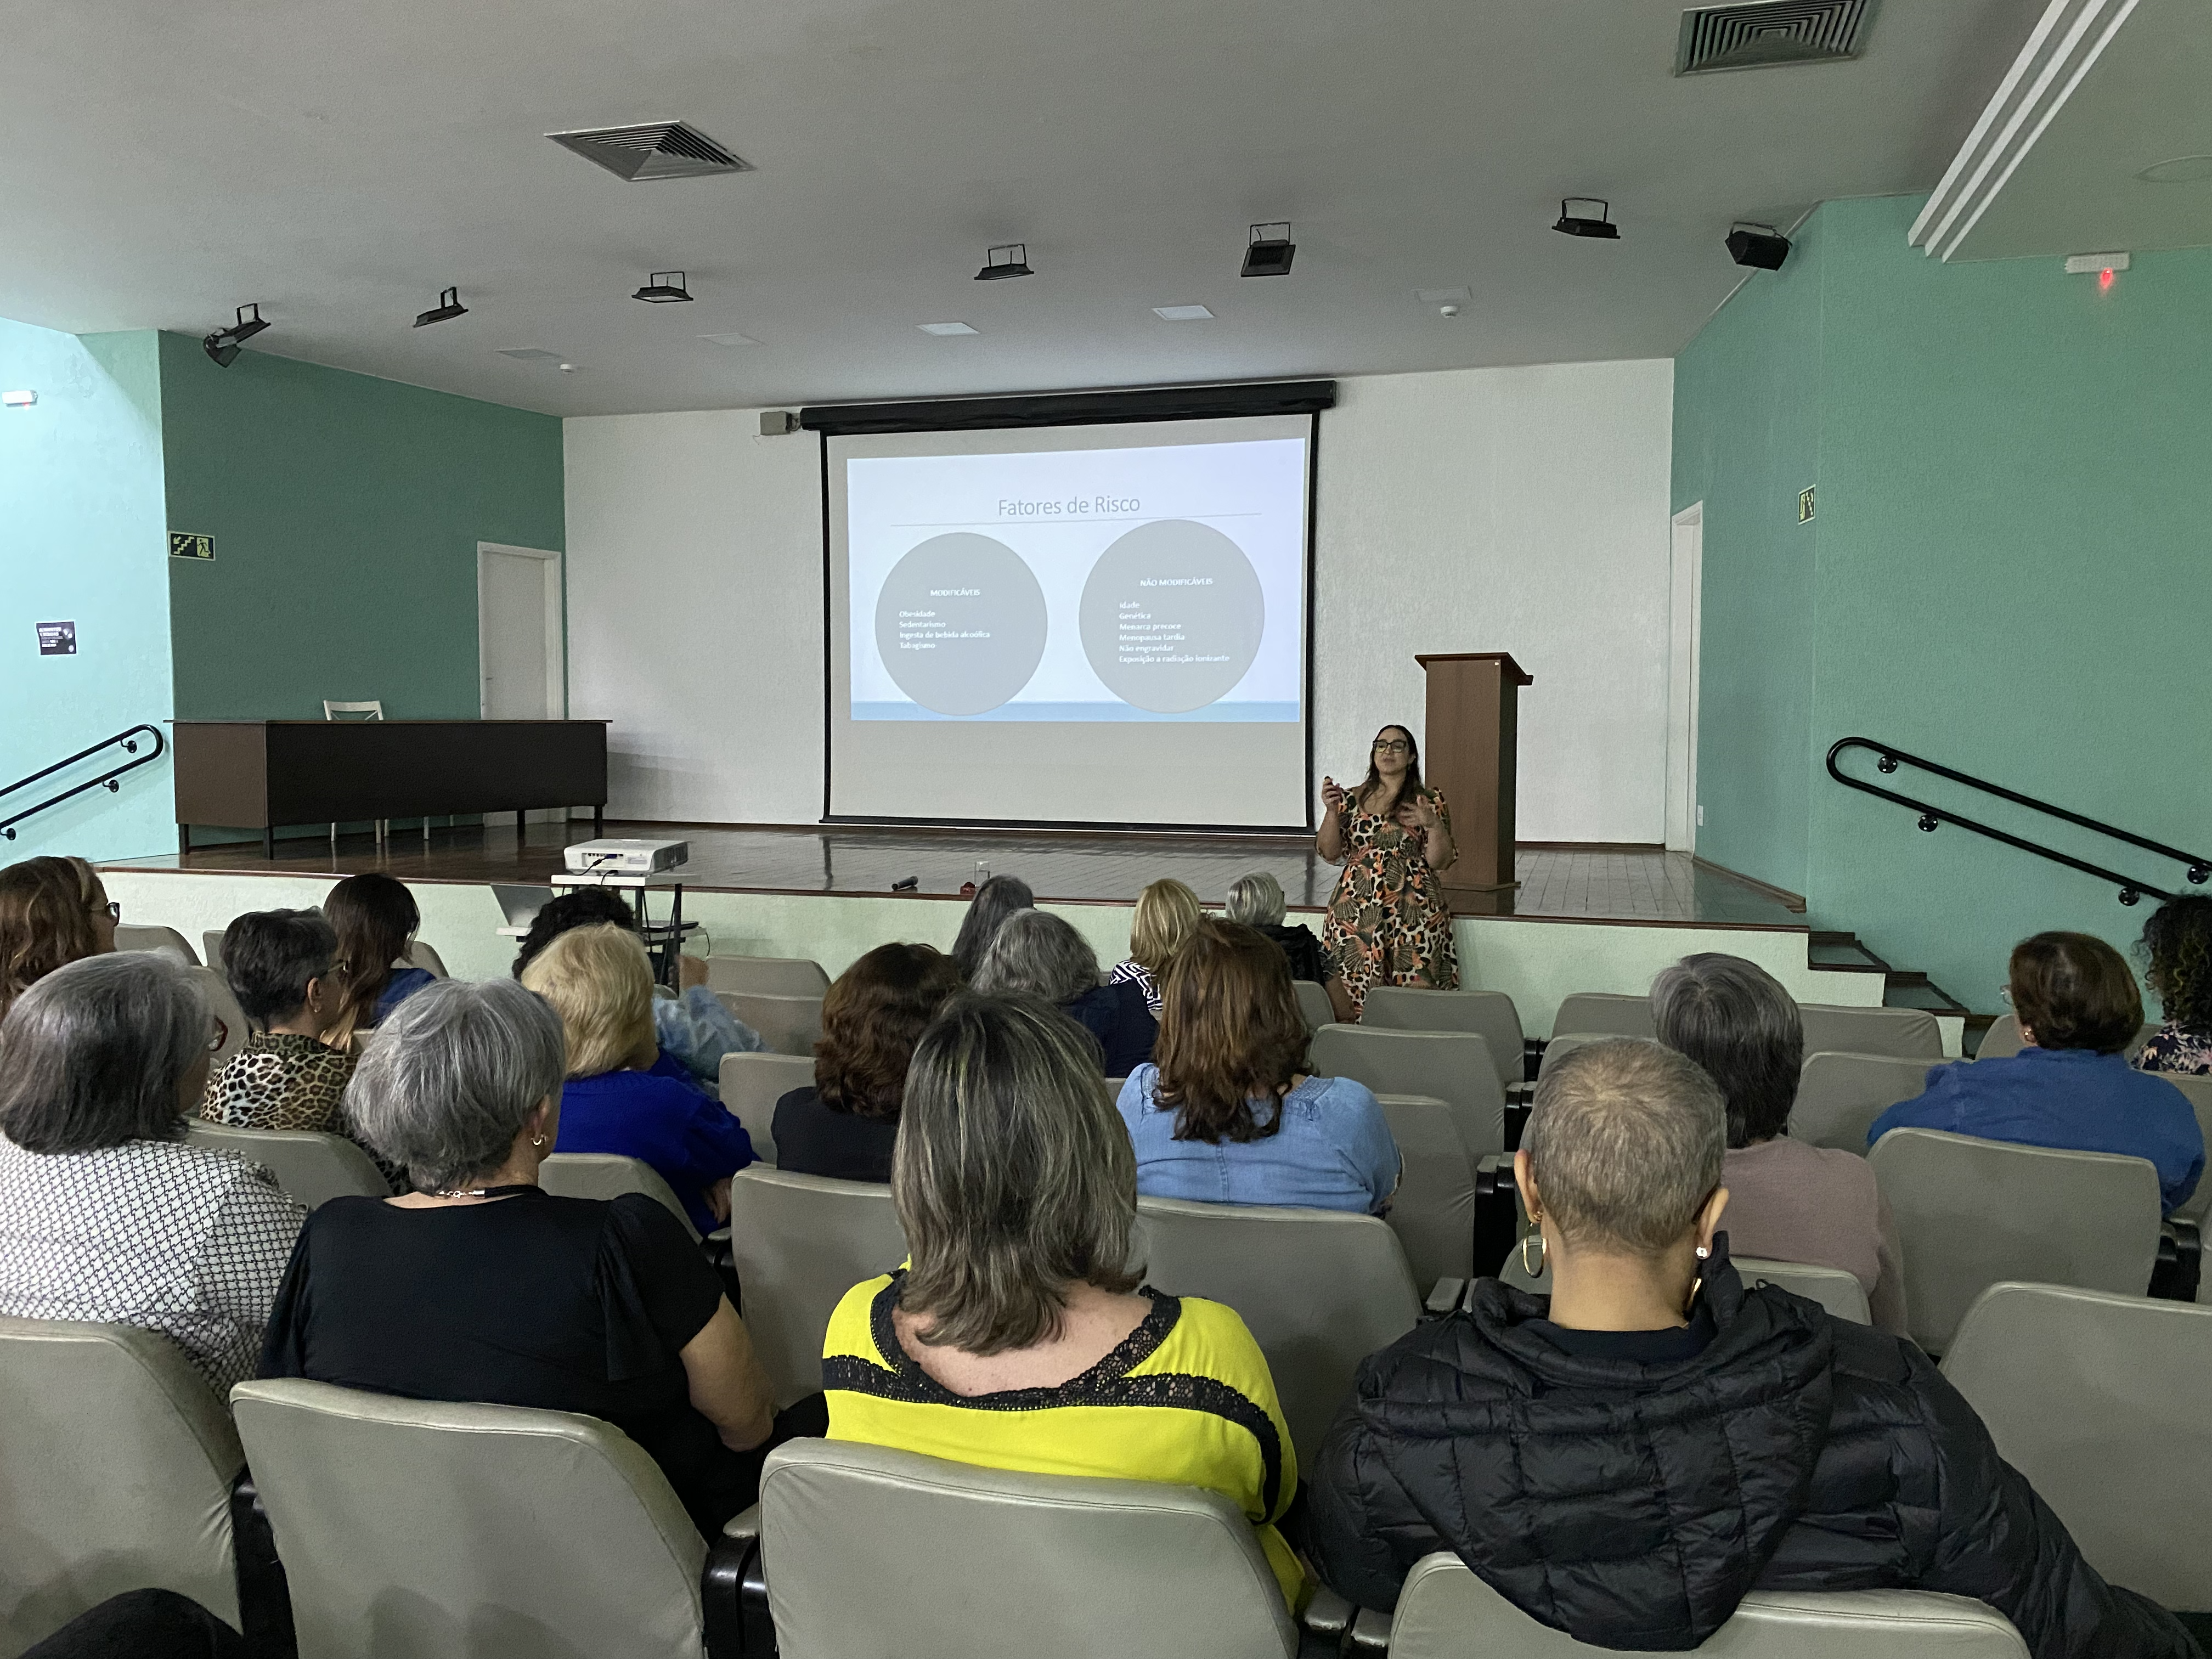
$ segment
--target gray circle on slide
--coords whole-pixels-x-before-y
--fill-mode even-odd
[[[979,714],[1001,706],[1029,683],[1042,659],[1047,639],[1047,609],[1041,586],[1027,564],[1005,544],[982,534],[963,532],[934,536],[910,550],[890,571],[879,594],[875,621],[878,648],[891,678],[911,700],[939,714]]]
[[[1256,656],[1265,624],[1265,599],[1256,574],[1243,550],[1223,532],[1192,520],[1163,519],[1133,528],[1107,548],[1088,576],[1080,603],[1080,634],[1086,656],[1101,681],[1119,698],[1135,708],[1155,713],[1182,713],[1203,708],[1222,698],[1242,680]]]

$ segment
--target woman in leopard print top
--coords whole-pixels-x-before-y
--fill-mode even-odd
[[[234,994],[254,1027],[242,1048],[207,1085],[199,1112],[204,1120],[237,1127],[347,1133],[341,1104],[356,1062],[353,1054],[328,1048],[319,1039],[337,1018],[341,989],[332,966],[337,941],[332,929],[316,910],[251,913],[234,920],[224,934],[222,963]]]

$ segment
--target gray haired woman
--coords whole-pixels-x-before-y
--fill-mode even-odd
[[[652,1456],[706,1536],[755,1499],[761,1461],[780,1437],[820,1428],[820,1396],[774,1420],[772,1392],[744,1327],[682,1219],[652,1198],[629,1194],[608,1201],[555,1197],[539,1185],[539,1168],[554,1145],[567,1054],[562,1019],[531,990],[505,980],[440,981],[410,996],[376,1030],[347,1094],[347,1106],[366,1140],[406,1169],[419,1191],[392,1199],[337,1198],[319,1206],[303,1231],[270,1323],[260,1375],[307,1378],[413,1398],[503,1404],[580,1413],[613,1423]]]
[[[1085,1032],[1042,999],[957,997],[921,1036],[908,1073],[891,1194],[910,1248],[910,1265],[848,1291],[830,1322],[823,1367],[831,1436],[992,1467],[1206,1486],[1231,1499],[1253,1523],[1287,1601],[1295,1608],[1305,1593],[1302,1568],[1275,1528],[1297,1491],[1296,1458],[1265,1358],[1237,1312],[1218,1304],[1141,1290],[1129,1263],[1137,1198],[1135,1158],[1129,1138],[1096,1073]]]
[[[1328,977],[1319,940],[1307,926],[1285,926],[1286,905],[1282,888],[1274,875],[1261,870],[1240,877],[1229,887],[1224,912],[1228,920],[1252,927],[1281,948],[1289,963],[1291,979],[1322,983]]]
[[[1069,922],[1050,913],[1027,908],[1008,917],[992,939],[972,979],[975,991],[988,994],[1024,994],[1038,997],[1063,1009],[1097,1041],[1103,1075],[1122,1079],[1152,1058],[1158,1026],[1146,1005],[1142,986],[1131,980],[1103,984],[1096,952]]]
[[[151,954],[87,957],[51,971],[17,998],[0,1025],[0,1315],[136,1325],[170,1337],[221,1396],[250,1376],[279,1281],[306,1212],[261,1166],[184,1141],[186,1115],[197,1111],[218,1037],[200,991],[185,971]]]

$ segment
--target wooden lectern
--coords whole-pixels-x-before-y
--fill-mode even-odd
[[[1534,681],[1506,653],[1476,653],[1416,655],[1426,673],[1426,740],[1422,761],[1425,780],[1443,790],[1451,811],[1457,857],[1443,880],[1455,909],[1510,914],[1515,878],[1517,690]]]

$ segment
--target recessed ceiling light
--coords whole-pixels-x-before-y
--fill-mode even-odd
[[[2154,164],[2141,170],[2135,176],[2138,180],[2157,184],[2197,182],[2212,179],[2212,155],[2193,155],[2173,158]]]
[[[1468,301],[1471,297],[1470,290],[1465,286],[1419,289],[1415,291],[1417,300],[1423,304],[1437,304]]]
[[[700,337],[705,340],[728,348],[757,346],[763,343],[757,339],[737,332],[708,333]]]
[[[975,335],[980,331],[963,322],[952,321],[918,324],[920,331],[933,336],[945,337]]]
[[[1175,322],[1211,319],[1215,315],[1203,304],[1189,304],[1152,307],[1154,313],[1164,320]]]

